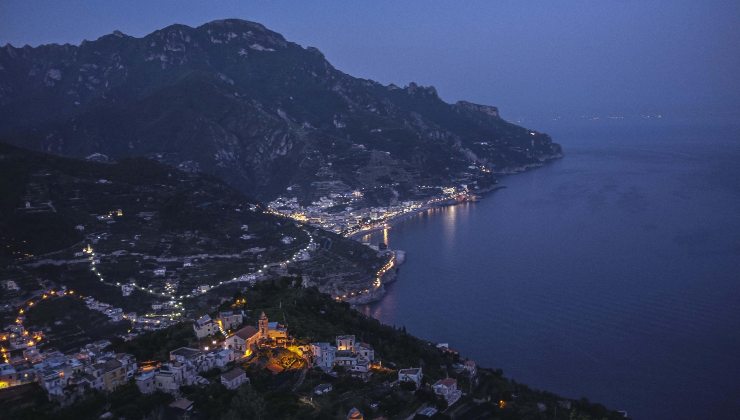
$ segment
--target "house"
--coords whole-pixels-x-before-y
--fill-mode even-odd
[[[374,350],[369,344],[365,343],[359,343],[356,347],[356,352],[361,356],[370,361],[374,361]]]
[[[184,363],[190,363],[196,365],[201,362],[204,356],[200,350],[193,348],[181,347],[174,350],[170,351],[170,361]]]
[[[161,277],[166,275],[166,268],[157,268],[153,270],[153,274],[156,276]]]
[[[223,368],[229,363],[235,360],[235,354],[233,350],[226,348],[225,349],[221,349],[213,352],[214,356],[214,360],[213,367]]]
[[[250,356],[256,347],[256,345],[260,337],[259,331],[254,327],[249,325],[242,328],[231,335],[225,340],[225,347],[232,350],[236,353],[241,353],[246,357]]]
[[[355,373],[366,373],[369,371],[370,361],[362,356],[358,356],[354,365],[351,366],[350,370]]]
[[[462,393],[457,387],[457,381],[452,378],[446,378],[436,381],[432,386],[434,392],[438,395],[444,397],[450,407],[452,405],[460,398]]]
[[[133,378],[136,373],[138,368],[135,357],[133,355],[124,353],[117,353],[115,356],[116,360],[117,360],[121,363],[125,373],[127,380]]]
[[[142,394],[150,394],[156,391],[155,377],[156,373],[153,371],[148,371],[136,376],[135,381],[137,387]]]
[[[156,374],[154,379],[156,389],[163,392],[175,395],[179,392],[179,388],[182,383],[182,378],[181,373],[176,370],[171,369],[170,364],[165,364]]]
[[[355,352],[355,335],[342,335],[336,337],[336,346],[338,351],[344,351]]]
[[[217,321],[221,326],[225,330],[233,330],[239,327],[243,322],[243,314],[239,312],[227,311],[223,312],[220,312]]]
[[[421,367],[417,368],[412,368],[400,369],[398,372],[398,382],[412,382],[415,384],[415,388],[418,389],[421,387],[421,383],[423,378],[422,368]]]
[[[50,396],[63,396],[63,389],[68,383],[68,379],[65,375],[63,370],[51,368],[47,368],[42,370],[39,374],[41,381],[40,383]]]
[[[358,360],[357,355],[347,350],[337,351],[335,355],[335,360],[334,362],[336,366],[341,366],[346,367],[351,369],[351,367],[356,365]]]
[[[128,378],[126,374],[126,370],[121,362],[115,359],[102,362],[94,365],[98,377],[102,377],[103,381],[103,389],[108,392],[112,391],[119,386],[127,382]]]
[[[315,395],[323,395],[333,390],[333,386],[331,384],[323,383],[325,384],[321,384],[314,388],[314,391],[313,391]]]
[[[197,338],[201,339],[214,334],[219,331],[218,326],[212,320],[209,315],[204,315],[193,323],[193,328]]]
[[[240,368],[235,368],[220,375],[220,382],[227,388],[231,390],[235,389],[245,383],[250,382],[246,375],[246,372]]]
[[[174,401],[168,407],[169,409],[166,417],[169,418],[183,419],[187,419],[191,417],[191,412],[193,408],[193,402],[185,398],[181,398]]]
[[[328,342],[321,342],[317,343],[311,343],[310,347],[314,365],[326,371],[330,370],[333,368],[335,361],[335,356],[337,349],[329,344]]]

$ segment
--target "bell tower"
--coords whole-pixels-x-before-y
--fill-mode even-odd
[[[265,339],[269,338],[269,330],[268,319],[266,315],[263,310],[260,316],[258,323],[258,327],[260,339]]]

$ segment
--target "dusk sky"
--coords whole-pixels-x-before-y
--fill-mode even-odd
[[[370,2],[318,1],[60,1],[1,0],[0,5],[0,44],[78,43],[84,39],[91,40],[116,29],[138,37],[170,24],[182,23],[194,26],[219,18],[240,18],[259,22],[304,46],[317,46],[337,68],[352,75],[405,86],[410,81],[434,86],[447,102],[462,99],[499,106],[504,117],[511,119],[548,117],[554,115],[659,113],[680,116],[692,113],[733,115],[740,111],[740,3],[736,0],[671,0],[475,1],[374,1]]]

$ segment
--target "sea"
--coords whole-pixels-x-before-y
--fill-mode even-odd
[[[570,398],[585,398],[625,412],[633,419],[740,419],[740,124],[730,121],[695,121],[639,118],[622,120],[552,121],[533,128],[547,132],[563,146],[565,157],[540,168],[501,178],[503,188],[476,202],[432,209],[362,239],[371,242],[386,242],[390,248],[404,250],[407,255],[396,282],[388,285],[386,297],[360,309],[388,325],[405,326],[410,333],[437,343],[445,343],[483,366],[502,369],[508,378]]]

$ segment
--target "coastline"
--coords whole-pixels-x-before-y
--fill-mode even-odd
[[[373,227],[347,236],[347,238],[359,241],[364,236],[393,226],[407,219],[428,211],[434,208],[452,206],[458,205],[463,203],[478,200],[468,200],[461,202],[451,199],[442,201],[426,204],[418,209],[410,211],[401,215],[395,216],[385,221],[382,225]],[[506,188],[506,186],[496,184],[494,186],[474,191],[472,193],[480,198],[498,190]],[[511,172],[515,174],[519,172]]]
[[[366,235],[391,227],[409,218],[439,207],[455,206],[463,203],[478,200],[468,200],[460,202],[452,199],[430,203],[410,212],[390,218],[381,225],[347,236],[347,238],[362,242],[361,238]],[[354,307],[372,303],[382,300],[386,293],[385,285],[395,282],[398,276],[398,272],[405,259],[406,252],[402,250],[388,250],[396,253],[400,252],[403,253],[403,260],[396,263],[391,271],[389,270],[381,276],[381,284],[379,288],[367,294],[344,300]],[[510,168],[496,173],[501,176],[513,175],[542,167],[546,164],[564,157],[562,153],[549,156],[541,161]],[[482,199],[494,192],[508,187],[497,183],[490,187],[471,192],[478,198]]]

